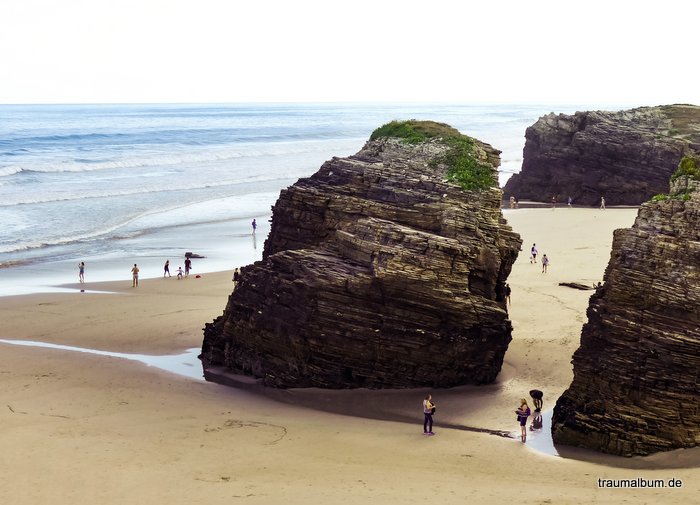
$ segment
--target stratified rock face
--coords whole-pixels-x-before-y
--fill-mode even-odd
[[[503,191],[506,197],[514,196],[518,199],[550,202],[553,196],[564,203],[570,195],[576,205],[596,205],[604,197],[608,205],[639,205],[656,194],[669,192],[668,180],[683,156],[691,151],[700,151],[700,107],[691,105],[670,105],[672,106],[647,107],[617,112],[578,112],[573,115],[551,114],[544,116],[526,130],[526,143],[524,148],[522,171],[510,178]]]
[[[391,137],[368,142],[357,155],[327,161],[316,174],[284,190],[273,208],[272,227],[264,249],[263,260],[242,269],[242,281],[230,297],[224,314],[206,327],[202,356],[205,367],[219,365],[264,379],[267,385],[287,387],[398,387],[443,386],[494,381],[512,334],[504,303],[497,299],[522,243],[505,222],[499,210],[502,196],[498,187],[472,193],[445,181],[446,168],[437,162],[448,148],[436,140],[411,145]],[[476,142],[476,156],[493,170],[494,182],[500,153],[484,143]]]
[[[587,323],[583,327],[580,346],[573,358],[574,380],[555,406],[552,431],[556,443],[579,446],[623,456],[642,455],[700,444],[700,397],[698,389],[698,376],[700,369],[700,187],[691,181],[692,198],[686,202],[681,198],[643,204],[633,227],[615,232],[611,259],[606,271],[604,285],[590,300]],[[687,180],[679,179],[671,192],[676,194]]]

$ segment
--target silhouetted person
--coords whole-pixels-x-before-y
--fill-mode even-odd
[[[139,269],[135,263],[132,269],[131,268],[132,276],[132,287],[137,287],[138,285],[138,279]]]
[[[253,232],[251,233],[255,234],[257,226],[256,219],[253,219],[251,224]]]
[[[542,408],[543,404],[543,392],[539,390],[535,389],[534,389],[529,392],[529,394],[533,400],[533,404],[535,408],[535,412],[540,412]]]
[[[164,273],[163,277],[166,277],[166,273],[168,277],[171,277],[171,274],[169,268],[169,260],[166,260],[165,264],[164,265]]]
[[[188,256],[185,260],[184,265],[185,263],[185,276],[188,276],[191,268],[191,260]]]
[[[543,422],[542,417],[539,413],[533,417],[533,420],[530,427],[530,430],[533,431],[541,429],[543,426]]]
[[[504,290],[505,298],[507,304],[510,304],[511,288],[506,282]]]
[[[240,273],[238,268],[235,268],[232,279],[233,280],[233,284],[234,290],[235,290],[240,280]]]

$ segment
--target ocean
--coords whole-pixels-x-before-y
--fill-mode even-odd
[[[195,273],[228,269],[258,260],[269,225],[270,209],[282,189],[317,171],[323,162],[334,156],[347,156],[358,151],[375,128],[394,119],[429,119],[446,123],[501,150],[500,184],[521,168],[525,129],[547,112],[570,113],[587,107],[534,105],[324,104],[179,105],[0,105],[0,220],[0,295],[64,289],[55,286],[77,281],[77,263],[86,261],[86,281],[128,279],[131,264],[139,263],[144,277],[161,275],[164,259],[171,259],[171,270],[176,270],[187,250],[208,257],[193,264]],[[254,217],[260,225],[257,234],[252,237],[250,223]]]

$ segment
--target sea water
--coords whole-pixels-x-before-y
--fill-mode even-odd
[[[347,156],[358,151],[375,128],[394,119],[429,119],[446,123],[501,150],[501,184],[521,167],[525,129],[546,112],[568,113],[588,107],[535,105],[309,104],[177,105],[0,105],[0,277],[0,294],[33,291],[37,286],[77,280],[77,261],[87,261],[86,280],[128,279],[132,263],[149,266],[145,276],[158,274],[165,259],[170,259],[174,272],[187,251],[206,254],[209,260],[196,262],[200,272],[229,268],[259,259],[271,210],[280,190],[317,171],[323,162],[334,156]],[[250,222],[255,217],[260,225],[256,237],[251,236]]]

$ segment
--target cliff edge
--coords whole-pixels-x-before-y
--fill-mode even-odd
[[[576,205],[598,205],[603,197],[609,205],[639,205],[656,194],[669,192],[668,181],[682,157],[693,152],[700,152],[700,107],[692,105],[667,105],[669,106],[645,107],[615,112],[597,111],[577,112],[573,115],[551,114],[544,116],[527,129],[521,173],[511,176],[504,188],[504,195],[522,200],[550,202],[553,196],[560,202],[565,202],[570,195]]]
[[[501,292],[522,242],[501,217],[500,206],[502,195],[497,186],[496,171],[500,152],[441,123],[409,121],[391,123],[377,130],[357,155],[328,160],[317,173],[282,191],[273,209],[271,232],[264,246],[263,260],[242,268],[240,283],[229,298],[224,314],[205,327],[201,358],[205,368],[218,365],[263,379],[264,384],[283,387],[402,387],[443,386],[494,381],[511,337],[511,326]]]
[[[588,310],[588,322],[583,326],[580,347],[573,356],[574,379],[569,388],[559,399],[554,410],[552,433],[556,443],[578,446],[623,456],[642,455],[700,444],[700,398],[698,387],[700,364],[700,173],[700,159],[686,156],[672,179],[670,194],[658,196],[641,206],[633,228],[616,230],[610,261],[605,273],[604,284],[591,298]]]

